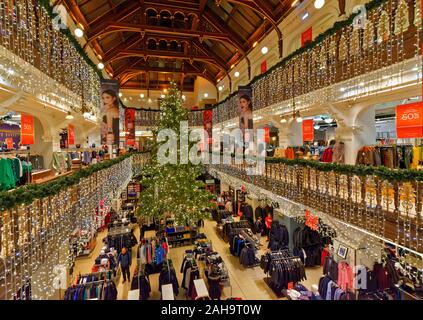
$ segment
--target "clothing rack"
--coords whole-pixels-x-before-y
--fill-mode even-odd
[[[29,152],[31,151],[28,149],[26,150],[22,150],[6,151],[4,152],[0,151],[0,157],[3,155],[12,155],[13,157],[17,157],[17,155],[21,155],[20,156],[24,155],[28,163],[30,160],[30,156],[33,155],[35,156],[39,154]],[[28,169],[27,176],[27,184],[32,182],[32,178],[31,173]]]
[[[294,256],[293,257],[289,249],[282,249],[284,250],[273,251],[270,253],[269,254],[273,261],[274,260],[278,260],[287,259],[298,258]]]
[[[107,274],[108,273],[110,274],[108,275],[110,278],[108,279],[101,279],[104,280],[112,280],[111,277],[112,275],[111,272],[113,271],[109,270],[108,271],[104,271],[94,272],[86,274],[80,275],[82,274],[78,274],[77,279],[74,280],[76,281],[78,279],[85,278],[91,276],[96,276],[100,277],[103,273],[107,278]]]
[[[293,256],[288,249],[283,249],[281,250],[275,251],[265,254],[262,258],[260,264],[266,275],[264,279],[265,283],[269,286],[278,297],[282,297],[287,295],[286,289],[291,283],[294,284],[306,279],[306,276],[304,266],[299,257]]]
[[[259,247],[256,240],[249,235],[245,230],[246,229],[242,229],[240,232],[240,235],[245,238],[245,240],[249,243],[254,246],[254,249],[258,250],[259,248]]]

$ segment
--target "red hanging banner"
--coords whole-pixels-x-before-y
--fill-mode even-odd
[[[208,136],[208,141],[205,143],[208,143],[210,146],[212,143],[212,136],[213,118],[213,111],[211,110],[203,110],[203,122],[204,130],[207,132]]]
[[[265,59],[261,64],[261,73],[265,73],[267,70],[267,63]]]
[[[417,102],[409,104],[402,105],[396,106],[396,124],[397,138],[419,138],[423,137],[423,102]]]
[[[269,127],[265,127],[264,130],[264,134],[265,142],[268,143],[270,142],[270,129]]]
[[[313,119],[309,119],[307,120],[303,120],[302,125],[303,141],[306,142],[310,142],[314,141],[314,121]]]
[[[127,146],[135,146],[135,119],[136,109],[126,108],[125,111],[125,141]]]
[[[21,144],[24,145],[29,145],[34,144],[34,120],[33,116],[22,114],[21,115]]]
[[[68,145],[70,146],[75,144],[75,137],[74,126],[70,124],[68,124]]]
[[[310,42],[312,42],[312,27],[310,27],[301,34],[301,46],[303,47],[309,43]]]

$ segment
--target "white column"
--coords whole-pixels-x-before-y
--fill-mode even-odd
[[[337,114],[338,127],[336,130],[336,140],[345,142],[345,164],[355,164],[357,153],[362,146],[369,145],[374,145],[376,142],[375,109],[374,105],[362,104],[350,105],[346,111],[345,108],[342,112]]]

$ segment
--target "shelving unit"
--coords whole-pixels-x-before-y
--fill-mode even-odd
[[[192,229],[188,230],[186,230],[177,232],[167,233],[167,235],[169,246],[173,247],[178,246],[184,246],[193,244],[194,239],[196,234],[196,230]],[[187,235],[189,236],[184,236]]]

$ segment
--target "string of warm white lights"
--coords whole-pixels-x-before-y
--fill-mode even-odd
[[[391,87],[401,82],[406,60],[414,57],[410,50],[404,50],[404,32],[410,32],[415,35],[416,58],[420,55],[421,3],[417,0],[414,4],[406,1],[387,0],[376,8],[368,11],[350,24],[327,36],[320,42],[310,48],[306,48],[269,72],[252,82],[254,111],[271,106],[283,105],[285,109],[278,113],[290,117],[294,108],[304,110],[314,105],[322,105],[340,100],[340,92],[344,99],[352,96],[356,98],[367,95],[377,88]],[[213,112],[213,123],[216,124],[236,118],[237,96],[233,96],[217,106]],[[422,64],[419,58],[413,70],[420,79]],[[408,12],[412,5],[416,16],[420,18],[410,22]],[[395,72],[385,68],[395,64]],[[382,74],[371,72],[375,70],[381,70]],[[342,82],[342,86],[335,85]]]
[[[14,299],[19,293],[24,299],[25,291],[21,290],[30,279],[32,294],[32,299],[47,299],[53,297],[56,291],[54,280],[57,275],[54,271],[57,266],[64,265],[69,269],[72,265],[75,257],[70,247],[69,240],[76,230],[84,230],[88,238],[92,238],[97,230],[96,213],[101,201],[109,202],[118,197],[121,191],[130,181],[134,173],[138,174],[149,159],[147,153],[130,157],[106,169],[101,170],[81,180],[78,184],[68,188],[56,195],[36,200],[28,205],[21,205],[12,209],[1,212],[0,227],[0,286],[1,299]]]
[[[45,96],[49,99],[58,100],[70,107],[77,112],[90,112],[95,115],[100,104],[100,81],[99,76],[96,72],[85,60],[65,35],[54,27],[53,23],[44,7],[38,1],[30,0],[12,1],[0,0],[0,24],[2,32],[0,39],[0,76],[7,82],[26,92]],[[37,73],[31,73],[22,61],[26,62],[38,69]],[[59,94],[54,98],[54,93]]]

